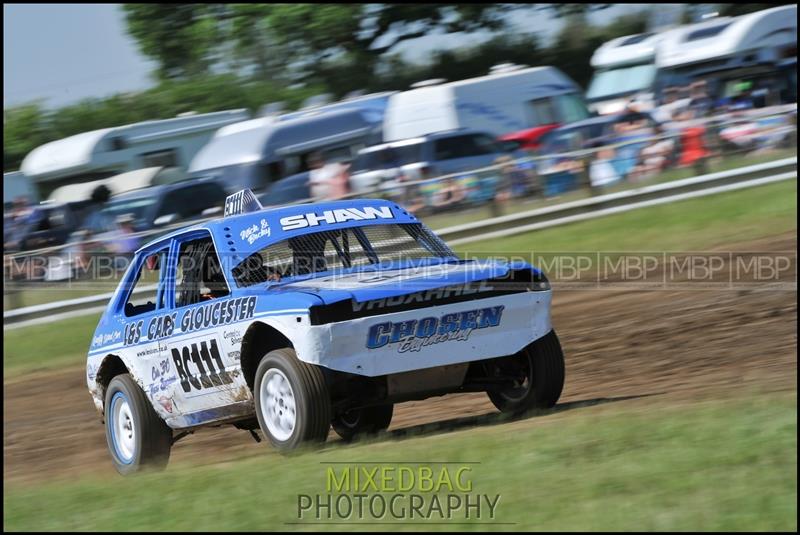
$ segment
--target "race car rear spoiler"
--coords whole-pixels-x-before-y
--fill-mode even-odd
[[[246,188],[231,195],[226,198],[223,217],[228,217],[234,215],[239,215],[250,212],[261,211],[263,207],[250,189]]]

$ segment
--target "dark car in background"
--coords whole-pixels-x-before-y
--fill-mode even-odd
[[[309,200],[311,196],[309,184],[310,176],[310,172],[306,171],[282,179],[272,184],[265,192],[257,197],[262,206],[279,206],[291,204]]]
[[[11,249],[23,251],[61,245],[67,241],[71,233],[79,227],[84,215],[88,201],[64,203],[60,202],[44,202],[32,207],[19,223],[12,223],[10,217],[4,217],[4,243],[13,243]]]
[[[414,181],[473,170],[493,165],[498,157],[508,154],[508,146],[487,133],[470,129],[457,129],[429,134],[423,136],[366,147],[359,152],[351,167],[350,187],[353,192],[368,192],[379,186],[395,185],[400,181]]]
[[[164,185],[154,186],[128,192],[112,197],[106,206],[102,211],[108,221],[115,221],[122,216],[132,216],[134,227],[137,231],[144,231],[182,221],[188,221],[221,211],[227,196],[225,188],[218,182],[212,179],[193,180]],[[92,232],[106,232],[111,229],[91,228]]]

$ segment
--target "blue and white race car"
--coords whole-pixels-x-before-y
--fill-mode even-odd
[[[550,320],[551,289],[543,273],[526,263],[462,260],[428,228],[399,205],[385,200],[349,200],[263,209],[248,189],[226,199],[225,217],[189,227],[161,237],[139,249],[95,330],[87,360],[87,383],[96,407],[104,418],[108,446],[115,467],[121,474],[166,466],[172,443],[201,426],[232,424],[257,436],[258,428],[279,451],[290,451],[305,443],[325,442],[331,426],[345,440],[389,428],[395,403],[458,392],[484,391],[501,411],[514,414],[555,405],[561,393],[565,376],[563,354]]]

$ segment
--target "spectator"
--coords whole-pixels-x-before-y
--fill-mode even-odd
[[[505,197],[509,198],[511,197],[515,198],[527,195],[529,187],[529,182],[528,177],[524,171],[518,167],[511,156],[506,155],[498,157],[494,163],[500,166],[501,175],[501,179],[498,190],[506,189]]]
[[[425,201],[419,186],[417,184],[405,185],[405,182],[409,181],[408,177],[404,174],[401,174],[397,180],[403,185],[401,196],[401,203],[407,211],[415,214],[425,207]]]
[[[649,128],[649,118],[648,114],[641,112],[637,104],[631,102],[627,106],[614,126],[616,133],[622,136],[636,135],[642,133]]]
[[[78,279],[84,276],[90,275],[89,269],[91,265],[91,257],[96,248],[97,243],[92,239],[93,235],[91,230],[84,228],[74,233],[75,244],[69,249],[73,256],[72,260],[73,272],[73,278]]]
[[[440,183],[440,187],[435,194],[433,200],[433,205],[438,208],[450,208],[455,207],[462,203],[466,197],[466,193],[463,186],[451,176]]]
[[[690,110],[686,110],[678,119],[686,122],[688,125],[681,130],[680,145],[682,149],[679,160],[679,166],[694,166],[697,174],[704,174],[707,170],[706,161],[710,153],[707,148],[705,140],[706,130],[704,125],[700,124],[691,124],[690,121],[695,118],[694,113]]]
[[[135,218],[130,214],[123,214],[116,219],[119,227],[119,238],[114,241],[118,253],[125,254],[130,254],[136,251],[139,246],[139,238],[135,236],[136,232],[134,226]]]
[[[664,101],[653,113],[655,119],[660,122],[664,123],[673,121],[676,114],[684,107],[688,105],[688,100],[685,99],[679,100],[678,88],[674,87],[670,87],[664,90]]]
[[[664,132],[661,126],[655,125],[655,135],[662,139],[657,139],[650,145],[642,149],[641,154],[641,161],[631,172],[631,176],[632,180],[637,181],[644,180],[652,177],[663,170],[667,165],[675,148],[675,144],[673,139],[669,137],[664,137]]]
[[[713,103],[707,92],[707,82],[704,80],[700,80],[690,84],[690,91],[689,108],[693,113],[695,117],[706,117],[712,109]]]
[[[309,158],[309,182],[312,197],[316,199],[332,199],[344,197],[348,192],[349,176],[348,167],[337,162],[326,163],[320,153],[314,153]]]
[[[111,195],[110,189],[106,186],[102,184],[94,189],[90,198],[91,204],[88,210],[88,214],[85,218],[82,226],[90,230],[94,233],[100,233],[116,231],[116,222],[113,216],[104,210]]]
[[[13,199],[12,208],[8,217],[4,217],[4,252],[9,252],[19,250],[21,245],[20,241],[26,229],[32,221],[34,209],[30,206],[28,198],[23,196]]]
[[[609,147],[600,147],[595,157],[590,165],[590,180],[592,188],[608,186],[620,181],[621,177],[614,167],[613,162],[615,155],[614,149]]]

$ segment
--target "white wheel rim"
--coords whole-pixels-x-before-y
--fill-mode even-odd
[[[129,463],[133,460],[135,452],[136,434],[136,429],[131,408],[126,397],[118,394],[114,399],[112,407],[112,429],[114,437],[114,443],[121,461],[125,463]]]
[[[296,404],[292,387],[283,372],[275,368],[270,368],[266,373],[261,383],[259,395],[262,416],[271,435],[279,441],[287,441],[292,434],[296,423]]]

